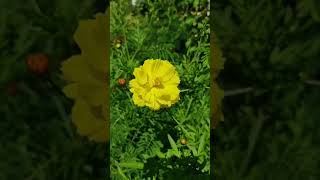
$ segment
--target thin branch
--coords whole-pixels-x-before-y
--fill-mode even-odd
[[[254,90],[254,88],[250,87],[246,88],[244,88],[232,90],[229,90],[225,91],[224,96],[234,96],[236,95],[248,93]]]
[[[180,90],[180,92],[184,92],[193,91],[192,89],[184,89]]]
[[[248,168],[251,158],[256,146],[256,144],[260,135],[263,124],[268,117],[264,115],[260,110],[257,119],[257,120],[251,130],[251,132],[249,138],[249,143],[246,156],[243,161],[239,173],[240,177],[244,175]]]
[[[251,87],[246,87],[248,88],[243,88],[232,90],[226,90],[224,94],[224,96],[233,96],[241,94],[244,94],[254,91],[255,89]],[[318,80],[308,80],[304,81],[304,83],[309,85],[316,86],[320,86],[320,81]]]
[[[311,85],[320,86],[320,81],[318,80],[306,80],[305,83]]]
[[[26,180],[31,180],[35,179],[37,178],[34,178],[38,176],[40,171],[43,171],[43,169],[48,168],[48,167],[50,164],[51,163],[56,160],[56,159],[52,157],[53,158],[51,158],[42,164],[41,164],[33,170],[31,174],[29,174],[31,175],[27,177]]]

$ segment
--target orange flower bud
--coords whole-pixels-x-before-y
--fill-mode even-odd
[[[118,80],[119,85],[124,86],[126,84],[126,80],[122,78]]]
[[[45,54],[41,53],[38,53],[30,55],[27,57],[27,61],[28,69],[32,72],[37,74],[41,74],[39,75],[46,73],[48,69],[48,58]]]

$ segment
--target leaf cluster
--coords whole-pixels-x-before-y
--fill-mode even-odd
[[[213,17],[211,23],[216,34],[225,59],[225,66],[218,79],[226,94],[235,89],[250,87],[248,93],[224,97],[223,110],[226,120],[219,125],[215,133],[215,140],[214,173],[217,178],[230,179],[317,179],[319,175],[319,159],[316,155],[320,149],[316,131],[320,127],[317,118],[320,113],[315,99],[319,97],[319,86],[308,84],[308,80],[318,80],[320,64],[318,60],[320,47],[319,40],[319,22],[318,18],[319,10],[315,0],[298,1],[287,1],[283,0],[269,1],[265,0],[259,1],[229,1],[213,1]]]

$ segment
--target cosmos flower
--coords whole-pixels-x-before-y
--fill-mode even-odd
[[[133,94],[133,101],[136,105],[141,107],[146,106],[153,110],[158,110],[162,107],[170,107],[174,104],[180,99],[179,95],[180,91],[178,88],[180,81],[178,74],[174,66],[170,62],[166,60],[155,59],[149,59],[144,61],[143,65],[139,67],[134,69],[133,76],[134,74],[135,78],[129,82],[130,90]]]
[[[109,53],[108,42],[110,40],[109,33],[108,15],[100,13],[96,15],[95,19],[85,20],[80,21],[77,29],[74,35],[74,39],[81,49],[81,54],[75,55],[62,63],[62,70],[64,79],[71,83],[63,88],[64,94],[75,101],[72,111],[72,121],[75,125],[79,134],[83,136],[86,136],[91,140],[98,142],[106,142],[109,140],[108,117],[107,119],[108,111],[107,105],[108,89],[108,77],[109,75],[108,60]]]

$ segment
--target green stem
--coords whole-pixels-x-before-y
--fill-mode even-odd
[[[179,91],[181,92],[185,92],[192,91],[194,90],[188,89],[183,89],[181,90]]]
[[[180,125],[182,124],[178,122],[172,115],[168,110],[169,109],[164,109],[171,118],[179,125]]]
[[[311,85],[320,86],[320,81],[316,80],[306,80],[305,83]]]
[[[249,144],[246,157],[244,159],[240,169],[239,176],[242,177],[245,173],[247,169],[250,162],[250,160],[254,151],[259,136],[264,122],[267,118],[264,114],[260,111],[258,115],[258,117],[255,125],[252,127],[250,136],[249,137]]]
[[[232,90],[225,91],[224,96],[234,96],[236,95],[248,93],[254,90],[252,87],[247,87],[249,88],[245,88]]]
[[[52,96],[51,95],[52,99],[52,100],[56,106],[58,112],[60,116],[64,121],[64,125],[67,132],[69,136],[72,140],[74,137],[74,133],[73,135],[72,129],[70,123],[70,121],[66,112],[63,104],[59,99],[57,96],[53,95]]]

